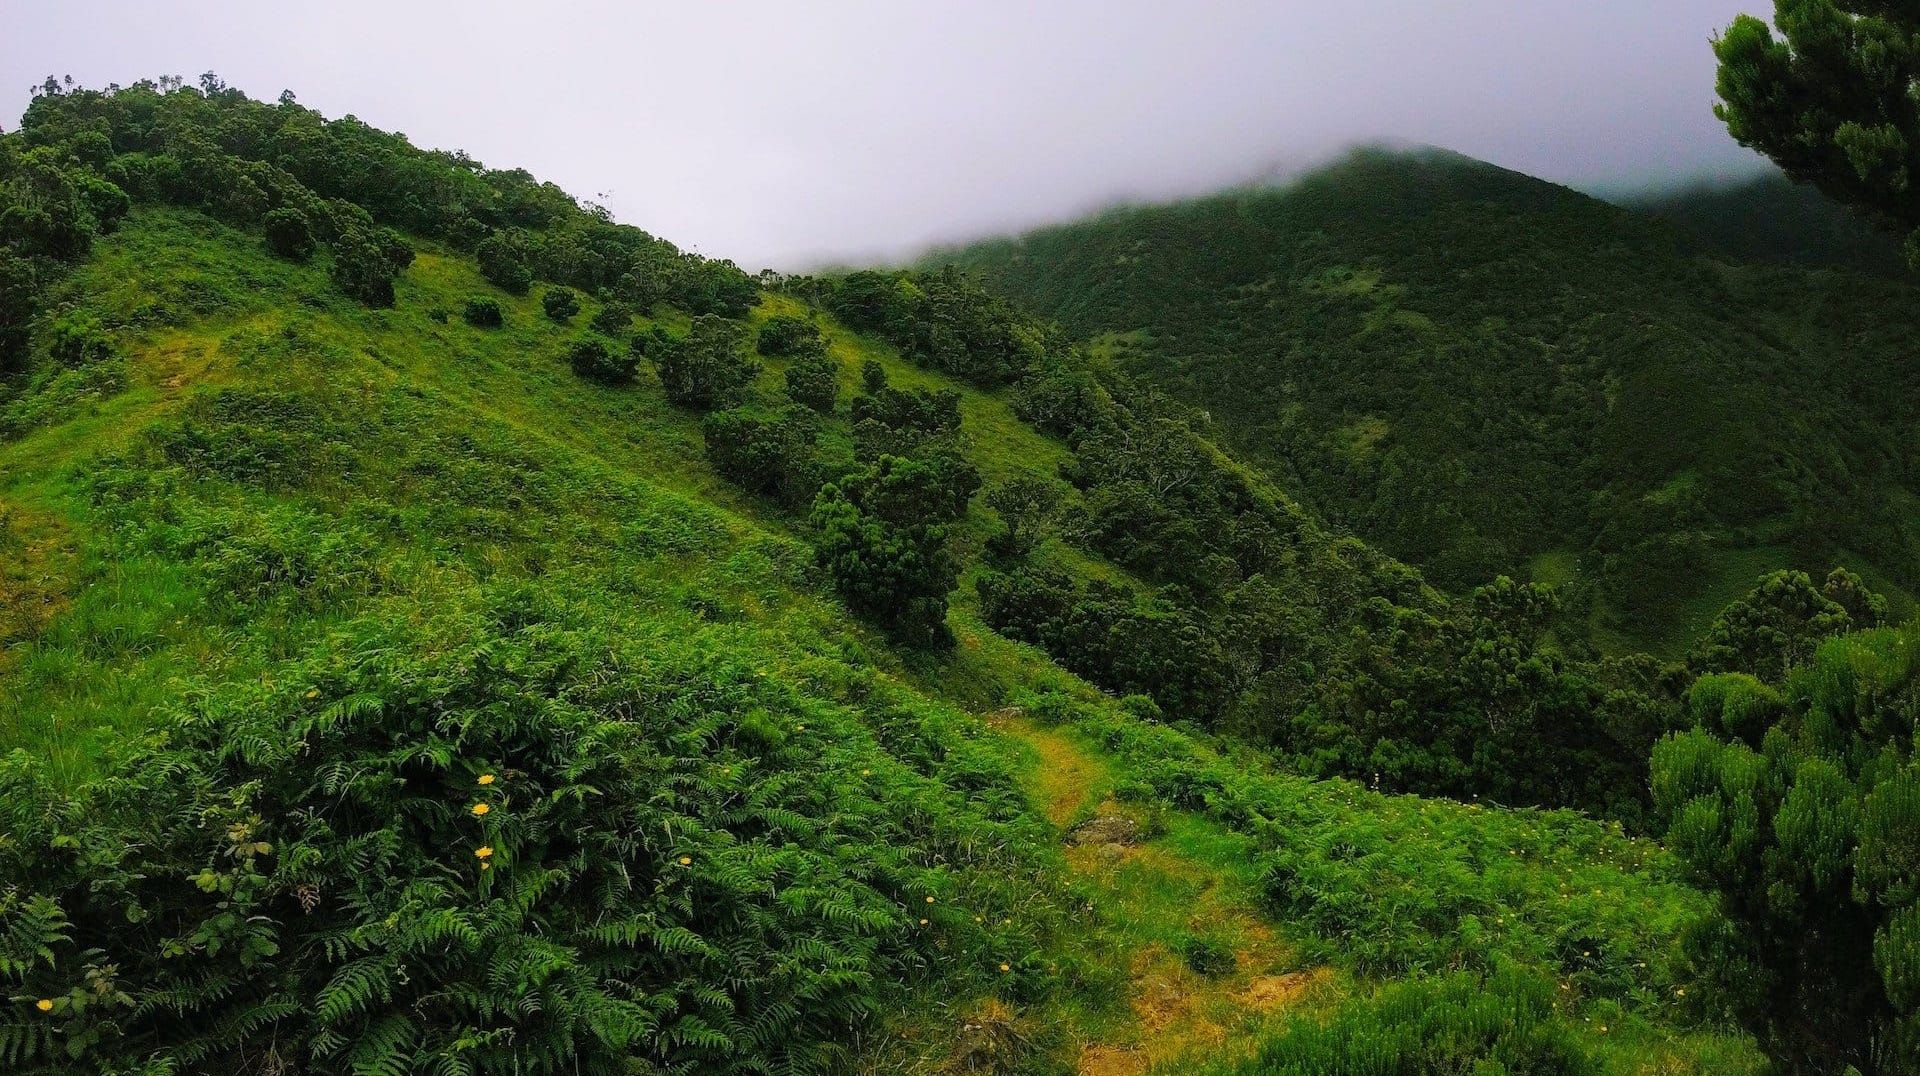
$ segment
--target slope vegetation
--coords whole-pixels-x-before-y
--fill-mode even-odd
[[[1288,1051],[1311,1013],[1348,1028],[1314,1063],[1352,1068],[1389,1046],[1410,1063],[1618,1072],[1756,1072],[1761,1061],[1683,940],[1725,934],[1720,910],[1658,846],[1581,814],[1427,799],[1282,772],[1270,758],[1142,695],[1119,700],[989,627],[993,576],[1043,573],[1133,626],[1126,669],[1173,702],[1184,654],[1148,646],[1218,591],[1149,598],[1141,550],[1048,525],[1010,495],[979,511],[970,488],[1075,472],[1095,499],[1132,487],[1087,462],[1099,447],[1137,439],[1136,457],[1097,453],[1104,467],[1184,467],[1137,540],[1171,543],[1230,520],[1265,573],[1272,630],[1337,634],[1349,603],[1366,603],[1383,665],[1432,617],[1475,623],[1403,567],[1322,528],[1172,416],[1117,399],[1041,329],[961,292],[957,320],[895,320],[873,336],[840,319],[863,284],[762,292],[732,267],[687,259],[530,181],[284,103],[265,106],[210,84],[44,95],[4,148],[8,271],[31,282],[0,400],[0,547],[7,551],[0,693],[0,1062],[9,1072],[943,1072],[1186,1071]],[[1411,1002],[1431,1015],[1421,1028],[1380,1030]]]
[[[1892,592],[1920,584],[1915,489],[1915,293],[1905,284],[1846,273],[1734,264],[1696,254],[1703,242],[1640,216],[1536,180],[1448,154],[1365,151],[1285,188],[1245,190],[1176,205],[1117,209],[1085,221],[931,255],[1093,341],[1114,367],[1205,413],[1216,436],[1257,462],[1314,509],[1454,589],[1503,573],[1571,586],[1602,644],[1680,655],[1719,608],[1769,568],[1855,564]]]

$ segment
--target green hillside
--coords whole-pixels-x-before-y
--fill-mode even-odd
[[[957,264],[994,290],[1090,339],[1114,367],[1204,413],[1214,434],[1264,467],[1312,508],[1456,590],[1504,573],[1577,586],[1596,640],[1608,647],[1682,654],[1718,608],[1767,568],[1852,563],[1897,597],[1919,584],[1915,489],[1915,292],[1906,284],[1866,276],[1734,263],[1698,253],[1705,241],[1565,189],[1445,153],[1364,151],[1285,187],[1244,190],[1175,205],[1116,209],[1078,223],[934,254],[928,262]]]
[[[11,1073],[981,1073],[1306,1072],[1753,1073],[1809,1043],[1849,1063],[1912,1015],[1904,829],[1919,663],[1884,611],[1854,576],[1774,577],[1718,618],[1697,670],[1574,654],[1554,639],[1554,589],[1506,581],[1451,599],[1405,565],[1325,525],[1156,397],[1093,363],[1061,333],[950,277],[904,274],[765,280],[686,254],[532,179],[297,106],[254,102],[214,81],[44,92],[0,150],[0,944],[0,1067]]]
[[[1769,172],[1740,182],[1692,185],[1673,190],[1643,193],[1618,199],[1621,205],[1667,220],[1698,241],[1702,252],[1739,261],[1791,264],[1815,268],[1838,268],[1895,279],[1911,280],[1911,272],[1898,239],[1882,231],[1811,186],[1794,184],[1782,174]]]

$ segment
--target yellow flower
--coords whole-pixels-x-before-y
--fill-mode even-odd
[[[680,865],[685,866],[691,865],[692,861],[691,856],[682,856],[679,860]]]
[[[935,897],[931,895],[927,895],[925,899],[925,903],[931,904],[935,903]]]
[[[482,862],[481,867],[482,871],[486,871],[491,869],[491,862]]]
[[[493,854],[494,850],[489,846],[483,846],[475,850],[474,855],[481,860],[488,860]]]
[[[1009,972],[1011,969],[1009,964],[1004,962],[999,965],[999,970],[1004,973]]]
[[[472,805],[471,812],[475,817],[487,815],[491,809],[489,804],[483,802]]]
[[[490,773],[483,773],[477,779],[477,783],[481,786],[487,786],[493,784],[496,779],[494,774]]]
[[[309,699],[317,698],[320,693],[316,687],[315,689],[311,689],[306,693],[305,697]]]
[[[36,1008],[42,1012],[50,1012],[54,1007],[54,1003],[51,999],[43,998],[36,1001]]]
[[[919,918],[919,924],[924,926],[929,924],[929,920],[925,918]]]

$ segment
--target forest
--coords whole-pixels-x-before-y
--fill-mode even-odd
[[[760,275],[683,250],[533,177],[206,76],[89,88],[49,78],[0,149],[0,1068],[21,1074],[937,1072],[1920,1073],[1920,628],[1914,627],[1909,285],[1899,273],[1764,262],[1643,215],[1453,157],[1362,154],[1291,188],[1129,211],[905,269]]]

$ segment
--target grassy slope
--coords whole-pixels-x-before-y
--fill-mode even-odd
[[[1028,777],[1033,832],[1045,836],[1091,807],[1135,813],[1154,836],[1114,862],[1043,839],[1021,870],[971,868],[960,897],[1019,937],[1059,986],[1018,1011],[991,997],[994,968],[968,953],[858,1046],[871,1071],[929,1071],[986,1053],[1132,1072],[1197,1051],[1236,1057],[1285,1014],[1365,1000],[1375,983],[1409,974],[1514,961],[1564,982],[1563,1020],[1580,1029],[1598,1014],[1618,1030],[1586,1040],[1612,1071],[1725,1071],[1753,1065],[1750,1047],[1694,1026],[1700,1015],[1673,1002],[1689,975],[1676,950],[1677,931],[1706,911],[1658,849],[1566,813],[1492,811],[1268,774],[1262,762],[1136,722],[1032,651],[986,632],[963,605],[954,616],[962,645],[939,662],[896,655],[823,596],[785,516],[723,484],[705,465],[696,420],[665,404],[647,373],[635,387],[604,389],[574,379],[561,358],[567,338],[527,299],[507,300],[509,328],[487,332],[433,316],[486,289],[467,261],[429,248],[402,279],[397,309],[370,311],[335,295],[321,268],[275,261],[251,239],[191,213],[144,209],[72,280],[69,297],[115,327],[124,362],[3,405],[37,424],[0,448],[7,648],[0,660],[0,746],[46,754],[64,780],[82,780],[179,697],[225,681],[274,678],[313,645],[365,617],[416,624],[426,639],[484,598],[518,586],[618,632],[665,666],[764,679],[819,701],[845,745],[836,766],[910,765],[881,727],[860,724],[874,692],[902,694],[941,717],[942,753],[965,743]],[[979,464],[989,478],[1057,463],[1062,448],[1017,422],[1002,400],[959,387]],[[897,382],[947,384],[830,325],[848,385],[864,357],[884,362]],[[1184,970],[1173,948],[1198,935],[1238,950],[1239,970],[1217,981]],[[1284,902],[1264,887],[1276,864],[1298,881]],[[990,723],[971,716],[1012,702],[1035,712]],[[791,305],[771,296],[756,318]]]
[[[1916,519],[1901,509],[1914,474],[1911,342],[1920,334],[1906,285],[1836,272],[1720,265],[1697,257],[1672,229],[1551,185],[1456,157],[1364,154],[1287,188],[1237,192],[1175,205],[1114,210],[1075,224],[932,255],[979,272],[983,282],[1097,340],[1096,353],[1210,414],[1218,437],[1272,472],[1312,507],[1452,588],[1523,570],[1533,558],[1574,555],[1598,590],[1597,637],[1620,646],[1679,652],[1720,598],[1750,585],[1757,562],[1823,569],[1842,559],[1877,566],[1897,590],[1916,586]]]

